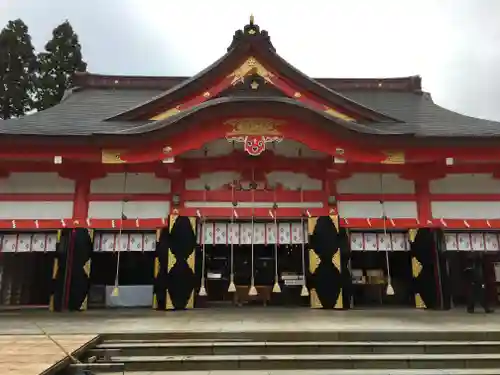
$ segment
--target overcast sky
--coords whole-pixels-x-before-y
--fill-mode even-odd
[[[22,18],[28,25],[36,47],[40,50],[49,38],[53,27],[68,18],[79,35],[89,70],[94,73],[144,75],[192,75],[210,64],[224,53],[231,40],[234,31],[248,23],[249,14],[253,13],[257,24],[268,31],[279,54],[305,73],[313,77],[381,77],[422,75],[425,90],[431,92],[435,101],[439,104],[462,113],[500,121],[500,0],[255,0],[248,2],[225,0],[83,0],[0,0],[0,24],[4,25],[9,19]]]

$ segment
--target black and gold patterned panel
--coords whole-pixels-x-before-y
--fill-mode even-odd
[[[308,219],[309,243],[309,280],[311,307],[314,308],[337,309],[343,309],[344,305],[342,267],[342,263],[341,246],[342,238],[339,232],[338,215],[320,217]]]
[[[438,287],[436,280],[436,268],[435,243],[435,236],[433,231],[429,228],[423,228],[419,229],[409,229],[410,250],[412,266],[412,273],[414,282],[415,300],[415,306],[420,309],[433,308],[437,308],[439,303],[438,298],[439,294]]]
[[[68,309],[72,311],[87,310],[88,296],[90,288],[90,283],[91,263],[93,248],[93,230],[89,230],[84,228],[77,228],[72,230],[72,245],[69,252],[71,261],[69,263],[71,266],[68,301]]]
[[[57,233],[57,237],[56,250],[52,272],[52,281],[49,305],[50,311],[62,311],[65,305],[64,296],[65,298],[65,282],[66,274],[67,256],[71,238],[71,230],[68,229],[64,230],[59,230]]]
[[[167,269],[169,246],[169,229],[167,228],[157,229],[157,233],[153,277],[154,275],[153,298],[153,308],[159,310],[165,310],[167,303]]]
[[[169,247],[167,257],[167,275],[166,310],[189,309],[194,307],[195,295],[199,282],[195,269],[196,228],[196,218],[183,216],[171,215],[169,218]]]

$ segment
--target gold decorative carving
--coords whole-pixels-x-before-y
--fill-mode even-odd
[[[418,232],[418,229],[409,229],[408,234],[410,243],[413,243],[415,240],[416,236]]]
[[[326,113],[332,116],[340,119],[346,121],[350,121],[352,122],[356,120],[336,110],[326,106],[324,110],[325,112]]]
[[[194,291],[191,292],[191,293],[188,301],[185,308],[187,309],[191,309],[194,308]]]
[[[196,230],[197,218],[195,217],[189,217],[189,221],[193,232],[194,233],[196,234]]]
[[[88,304],[88,295],[86,295],[84,300],[81,305],[80,308],[81,311],[87,310]]]
[[[158,257],[155,257],[154,266],[154,278],[156,279],[158,277],[160,270],[160,261]]]
[[[195,269],[194,271],[195,263],[195,250],[193,249],[192,253],[189,255],[186,262],[187,262],[188,266],[193,273],[194,275]]]
[[[413,257],[412,258],[412,273],[414,278],[417,278],[420,274],[422,270],[423,267],[421,263],[417,258]]]
[[[255,81],[251,81],[253,82],[250,85],[251,89],[256,90],[259,88],[259,83]]]
[[[343,309],[343,293],[342,288],[340,288],[338,296],[335,304],[334,309]]]
[[[255,29],[250,29],[248,32],[248,34],[253,35],[256,33]]]
[[[167,271],[170,272],[170,271],[175,265],[177,261],[175,254],[170,250],[172,249],[168,249],[168,258]]]
[[[150,118],[150,120],[157,121],[165,119],[175,115],[181,112],[180,107],[181,106],[177,106],[175,107],[170,109],[166,111],[154,116],[155,117]]]
[[[59,263],[57,258],[55,258],[54,261],[53,266],[52,279],[55,280],[57,278],[59,269]]]
[[[211,94],[209,91],[207,91],[203,93],[203,97],[208,98],[212,95]]]
[[[168,310],[172,310],[174,309],[174,305],[173,305],[169,291],[167,289],[166,294],[166,309]]]
[[[321,261],[321,260],[314,250],[313,249],[309,249],[309,270],[311,274],[314,274]]]
[[[312,288],[310,294],[310,300],[311,308],[323,308],[323,306],[317,294],[316,289]]]
[[[419,293],[416,293],[415,296],[415,304],[416,308],[423,309],[427,308],[426,305],[421,296]]]
[[[278,129],[278,127],[285,123],[283,122],[285,121],[268,118],[239,118],[235,119],[230,119],[224,122],[224,124],[232,126],[233,130],[226,136],[251,135],[281,135]]]
[[[250,74],[256,74],[260,76],[267,82],[273,84],[272,78],[273,80],[274,75],[265,68],[256,58],[251,56],[246,61],[230,74],[226,77],[231,78],[231,85],[236,85],[237,83],[244,82],[244,77]]]
[[[309,217],[308,220],[308,234],[311,235],[312,235],[316,227],[318,219],[317,217]]]
[[[101,158],[101,162],[104,164],[121,164],[125,162],[121,159],[121,152],[123,151],[117,150],[102,150]]]
[[[300,92],[295,92],[293,96],[296,98],[300,98],[302,96]]]
[[[341,270],[341,260],[340,249],[338,249],[334,254],[332,258],[332,263],[340,274]]]
[[[332,214],[330,215],[329,215],[331,220],[333,223],[336,229],[337,233],[339,232],[339,218],[338,214]]]
[[[169,225],[169,231],[172,232],[172,230],[178,217],[178,213],[174,210],[170,216]]]
[[[89,259],[84,265],[83,269],[85,274],[87,277],[88,278],[90,277],[91,267],[91,260]]]
[[[385,164],[405,164],[405,156],[404,152],[398,151],[384,151],[385,156],[386,154],[386,159],[385,159],[380,163]]]

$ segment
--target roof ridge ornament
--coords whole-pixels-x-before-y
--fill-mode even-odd
[[[271,43],[270,38],[266,30],[261,30],[259,26],[255,23],[255,19],[253,14],[251,14],[248,24],[244,26],[243,30],[237,30],[234,35],[232,42],[228,49],[228,51],[233,49],[242,44],[251,43],[267,44],[272,51],[276,52],[275,48]]]

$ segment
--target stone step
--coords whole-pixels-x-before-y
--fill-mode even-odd
[[[209,355],[187,356],[165,356],[111,357],[108,363],[110,371],[116,368],[115,363],[123,364],[124,371],[174,371],[257,370],[289,370],[312,369],[418,369],[467,368],[471,369],[488,368],[500,368],[500,354],[357,354],[353,355],[321,354],[309,355]],[[118,371],[122,369],[121,365]]]
[[[160,356],[189,355],[232,355],[245,354],[260,355],[283,354],[361,354],[365,353],[394,354],[463,354],[468,353],[473,354],[500,353],[500,342],[494,341],[480,341],[476,342],[462,341],[428,341],[358,342],[353,341],[349,342],[336,341],[330,342],[305,341],[263,342],[222,341],[214,342],[207,341],[193,342],[144,342],[106,342],[99,345],[94,349],[87,352],[88,356],[95,356],[99,358],[108,358],[112,356]]]
[[[352,330],[348,331],[284,331],[226,332],[222,331],[210,332],[189,331],[179,332],[156,332],[103,334],[102,339],[107,342],[118,342],[128,341],[132,342],[149,341],[259,341],[355,341],[398,341],[403,337],[408,341],[500,341],[500,331],[441,331],[437,330],[431,331],[371,331]]]
[[[340,370],[335,369],[331,370],[251,370],[247,371],[243,370],[239,371],[228,370],[210,371],[188,371],[182,372],[146,371],[127,371],[125,375],[178,375],[182,374],[189,375],[360,375],[360,371],[355,369],[342,369]],[[407,369],[387,369],[363,370],[362,375],[496,375],[500,374],[500,368],[498,369]],[[116,372],[106,372],[107,375],[124,375],[121,370]],[[98,368],[92,368],[94,374],[102,373]]]

